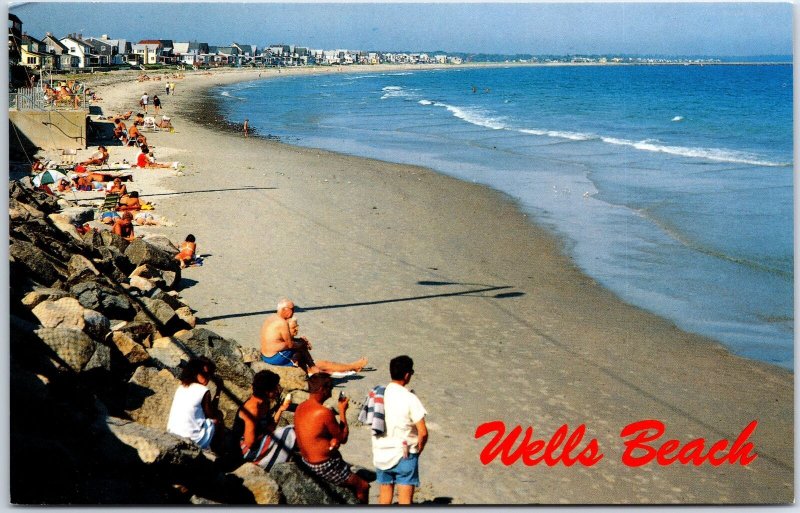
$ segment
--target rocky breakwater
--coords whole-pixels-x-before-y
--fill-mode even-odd
[[[75,227],[94,218],[94,211],[42,193],[25,180],[10,183],[9,213],[11,418],[10,422],[11,502],[18,504],[333,504],[357,502],[351,492],[319,482],[294,461],[277,465],[268,473],[251,463],[242,463],[231,428],[238,408],[249,395],[253,374],[266,365],[258,360],[258,354],[197,325],[192,309],[179,298],[181,274],[174,256],[178,251],[166,237],[151,237],[128,242],[110,232],[92,230],[82,236]],[[165,432],[168,413],[182,366],[193,356],[207,356],[216,363],[219,381],[211,386],[222,388],[220,407],[225,417],[228,450],[218,456],[203,450],[190,441]],[[281,384],[299,403],[306,395],[306,377],[298,368],[271,369],[281,373]]]

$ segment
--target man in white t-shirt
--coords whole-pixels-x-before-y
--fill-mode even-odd
[[[390,360],[390,373],[392,380],[386,387],[384,394],[384,410],[386,430],[383,436],[372,436],[373,459],[377,472],[377,481],[380,485],[379,504],[391,504],[395,486],[397,486],[399,504],[412,504],[414,488],[420,486],[418,466],[418,459],[427,442],[428,434],[424,418],[427,412],[415,394],[405,388],[414,373],[412,360],[409,356],[403,355]]]

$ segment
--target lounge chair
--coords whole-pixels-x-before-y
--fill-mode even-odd
[[[100,211],[116,211],[118,206],[121,195],[114,193],[112,194],[107,194],[104,199],[104,201],[100,208]]]

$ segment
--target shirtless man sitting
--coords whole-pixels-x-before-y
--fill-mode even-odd
[[[340,396],[338,403],[339,419],[335,417],[333,411],[322,404],[331,396],[333,385],[330,375],[322,372],[309,377],[308,384],[309,398],[297,407],[294,418],[297,441],[303,461],[308,468],[320,478],[332,484],[346,487],[352,489],[361,503],[366,504],[368,500],[369,485],[364,479],[353,473],[348,463],[344,461],[338,449],[347,442],[349,431],[346,418],[346,413],[349,403],[349,398]]]
[[[260,332],[261,356],[262,360],[269,364],[279,366],[293,366],[296,351],[301,346],[293,340],[290,331],[288,321],[294,314],[294,303],[288,299],[281,299],[278,304],[275,313],[269,315],[262,325]]]
[[[91,155],[90,158],[80,163],[80,164],[85,166],[90,165],[100,165],[104,164],[107,160],[109,155],[107,150],[105,146],[102,145],[98,146],[98,151]]]

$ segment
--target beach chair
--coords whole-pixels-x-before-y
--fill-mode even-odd
[[[77,150],[73,149],[64,149],[61,153],[61,159],[58,167],[63,167],[70,168],[74,167],[77,154]]]
[[[158,127],[157,127],[155,122],[155,118],[151,116],[148,116],[144,118],[144,122],[141,128],[141,129],[149,131],[158,131]]]
[[[120,194],[107,194],[104,199],[103,203],[100,208],[100,212],[107,211],[116,211],[120,198]]]

